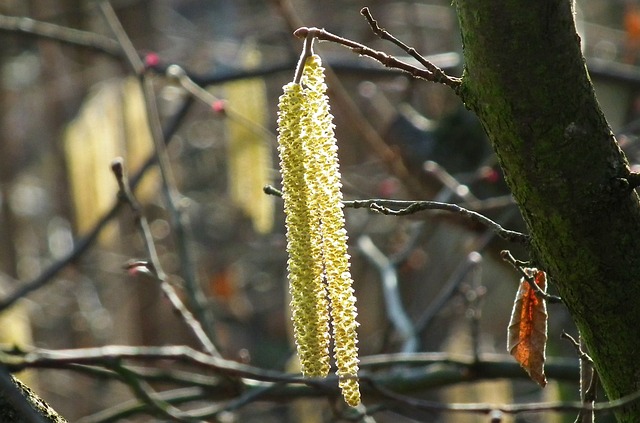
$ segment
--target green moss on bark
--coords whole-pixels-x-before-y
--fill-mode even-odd
[[[634,254],[640,247],[640,207],[636,193],[624,190],[618,178],[624,178],[628,171],[626,159],[619,149],[599,108],[582,57],[569,0],[533,2],[522,0],[507,0],[503,2],[484,2],[457,0],[457,8],[462,34],[465,59],[465,68],[461,93],[466,105],[478,115],[492,141],[507,179],[532,236],[532,254],[550,274],[578,326],[595,361],[606,391],[612,399],[640,390],[640,361],[636,358],[640,347],[637,327],[640,317],[640,254]],[[616,413],[620,422],[640,422],[640,405],[634,405]]]

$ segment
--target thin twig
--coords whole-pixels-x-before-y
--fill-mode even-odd
[[[89,49],[104,53],[117,58],[122,58],[122,52],[117,41],[93,32],[84,31],[36,20],[26,17],[18,17],[14,16],[0,15],[0,31],[9,32],[13,32],[34,37],[49,39],[65,44]]]
[[[132,417],[138,414],[148,413],[150,410],[150,405],[133,398],[132,400],[122,402],[112,407],[100,411],[94,414],[83,417],[77,420],[77,423],[100,423],[124,421],[127,417]],[[165,391],[153,395],[154,398],[175,406],[195,401],[202,401],[210,399],[205,391],[195,386],[190,388],[182,388]]]
[[[360,12],[365,18],[371,27],[374,33],[383,39],[388,40],[402,49],[421,64],[433,75],[433,81],[447,85],[455,90],[460,84],[460,79],[448,75],[440,68],[418,53],[414,48],[407,45],[401,41],[384,29],[380,27],[370,12],[368,7],[363,7]]]
[[[470,191],[468,186],[460,182],[443,167],[434,161],[429,160],[424,163],[422,168],[426,173],[439,181],[443,186],[445,188],[463,200],[468,203],[481,201]],[[441,200],[441,198],[436,198],[437,200]]]
[[[579,342],[569,334],[563,331],[560,338],[566,339],[573,345],[580,360],[580,396],[585,404],[592,404],[596,401],[597,383],[598,379],[593,360],[583,349],[580,342]],[[585,410],[581,410],[576,418],[575,423],[592,423],[594,420],[594,415],[593,411]],[[582,341],[580,336],[580,341]]]
[[[88,234],[77,240],[73,249],[64,256],[55,262],[34,279],[20,287],[0,301],[0,311],[12,306],[15,302],[32,292],[41,288],[53,280],[56,275],[67,266],[72,263],[76,262],[93,243],[107,225],[118,213],[123,203],[120,201],[115,201],[111,209],[106,212],[98,221]],[[190,100],[186,100],[177,112],[167,124],[163,130],[165,140],[171,140],[173,135],[178,128],[181,121],[188,111],[192,103]],[[153,153],[131,179],[130,183],[132,190],[137,187],[145,174],[156,162],[156,157]]]
[[[120,158],[113,161],[111,167],[117,181],[120,191],[120,198],[129,205],[135,216],[135,221],[142,235],[147,251],[149,261],[148,272],[156,278],[160,283],[161,288],[173,307],[180,315],[185,322],[191,329],[200,343],[208,353],[216,357],[221,357],[221,355],[211,340],[203,329],[199,321],[194,318],[192,314],[185,306],[173,287],[168,281],[168,277],[163,270],[157,254],[154,241],[146,218],[142,213],[141,209],[130,188],[124,167],[122,159]]]
[[[183,68],[178,65],[174,64],[168,67],[166,71],[166,75],[174,80],[194,98],[210,107],[217,103],[225,102],[223,112],[226,117],[243,125],[256,134],[263,135],[272,140],[276,139],[275,134],[264,126],[259,124],[234,110],[233,105],[228,104],[225,100],[214,95],[196,83],[187,73]]]
[[[151,413],[158,417],[171,419],[172,421],[187,422],[200,422],[204,423],[200,419],[196,419],[178,409],[169,403],[158,397],[156,392],[145,382],[140,380],[137,375],[129,371],[126,367],[121,365],[116,359],[107,366],[107,367],[120,375],[125,383],[132,391],[137,398],[149,406]]]
[[[529,242],[529,237],[522,233],[506,229],[496,222],[479,213],[464,208],[455,204],[431,201],[389,200],[387,199],[370,199],[366,200],[361,200],[343,201],[343,206],[356,209],[361,208],[368,208],[374,211],[382,214],[398,216],[408,215],[427,210],[440,210],[455,213],[463,216],[492,230],[501,238],[508,241],[527,245]],[[267,184],[263,189],[265,193],[282,197],[282,192]]]
[[[210,419],[221,416],[219,414],[235,411],[260,399],[267,394],[277,393],[282,384],[275,383],[267,386],[258,386],[247,391],[225,404],[215,404],[198,409],[189,411],[189,417],[201,419]],[[135,400],[131,400],[101,411],[95,414],[80,419],[77,423],[95,423],[114,422],[150,411],[150,406],[146,403]],[[174,406],[197,401],[210,403],[212,398],[211,393],[207,390],[191,387],[165,391],[152,395],[157,399]]]
[[[481,329],[480,327],[483,303],[487,289],[482,283],[483,257],[479,252],[474,251],[468,254],[468,261],[475,263],[471,271],[471,282],[468,286],[468,288],[464,293],[464,298],[467,303],[466,310],[466,316],[469,320],[471,344],[472,346],[472,353],[476,361],[480,360]]]
[[[395,354],[362,358],[363,368],[385,366],[393,369],[400,364],[416,367],[416,374],[410,377],[405,372],[399,380],[397,372],[364,374],[360,378],[363,382],[363,392],[374,392],[402,404],[429,411],[460,412],[484,414],[497,410],[510,414],[529,412],[556,411],[607,410],[621,407],[640,398],[640,391],[614,401],[586,405],[576,402],[567,402],[492,405],[486,404],[446,404],[417,400],[392,391],[399,388],[414,395],[416,385],[406,386],[406,376],[423,388],[430,386],[439,386],[488,378],[509,377],[522,373],[518,364],[513,362],[503,355],[495,356],[484,354],[478,362],[473,358],[441,353],[420,353],[415,354]],[[107,347],[56,351],[34,350],[22,355],[0,355],[4,364],[13,371],[25,368],[63,368],[80,364],[113,367],[113,363],[123,360],[150,361],[176,361],[197,366],[230,376],[249,378],[266,382],[299,385],[300,390],[288,391],[283,389],[267,390],[264,398],[271,398],[271,394],[291,399],[292,395],[333,396],[338,394],[332,384],[335,378],[325,380],[309,379],[274,371],[260,369],[207,355],[183,346],[151,347],[108,346]],[[557,374],[562,379],[575,381],[576,365],[569,365],[566,370],[566,360],[555,363],[555,359],[549,358],[548,375]],[[451,375],[443,375],[445,365],[451,365]],[[428,364],[439,364],[430,372]],[[429,383],[425,382],[424,378],[434,379]]]
[[[296,68],[293,82],[300,85],[302,78],[306,61],[309,57],[313,55],[313,45],[315,34],[313,31],[309,31],[304,41],[304,46],[297,64]]]
[[[496,222],[479,213],[464,208],[455,204],[432,201],[407,201],[393,200],[374,199],[370,200],[358,200],[354,201],[349,205],[345,204],[345,206],[356,208],[369,208],[372,210],[383,214],[399,216],[408,215],[427,210],[439,210],[446,211],[458,214],[491,229],[501,238],[508,241],[516,243],[527,244],[529,240],[528,236],[519,232],[506,229]]]
[[[116,14],[113,8],[108,0],[101,0],[99,4],[99,8],[111,30],[115,36],[120,49],[126,58],[135,75],[141,76],[145,71],[145,66],[137,51],[129,39]]]
[[[527,282],[540,298],[542,298],[549,303],[562,303],[562,298],[560,297],[549,294],[538,285],[535,281],[534,277],[528,272],[524,266],[527,263],[515,259],[508,249],[501,251],[501,258],[506,262],[512,265],[521,275]]]
[[[158,161],[158,165],[162,181],[161,185],[166,206],[169,213],[176,240],[176,248],[179,256],[187,294],[189,299],[189,304],[197,318],[204,327],[210,338],[213,338],[213,332],[214,320],[207,299],[197,278],[189,230],[190,226],[188,216],[178,205],[179,201],[182,197],[177,189],[166,149],[166,143],[164,139],[153,85],[151,79],[147,77],[143,63],[117,17],[112,7],[108,1],[101,1],[100,8],[106,21],[125,53],[131,67],[141,81],[147,119]]]
[[[300,27],[293,34],[300,38],[306,38],[310,32],[314,32],[317,39],[323,41],[330,41],[347,47],[358,54],[372,58],[387,67],[401,70],[416,78],[432,82],[440,83],[448,86],[456,92],[462,83],[460,78],[446,76],[445,78],[427,69],[422,69],[387,54],[383,52],[372,49],[362,44],[339,36],[322,29],[311,27]]]
[[[586,353],[582,350],[582,348],[579,343],[575,340],[576,339],[566,332],[562,331],[561,338],[566,339],[573,345],[580,360],[589,363],[593,366],[593,361],[591,357]]]
[[[400,406],[410,407],[411,409],[435,412],[456,412],[482,414],[488,415],[498,410],[506,414],[515,415],[523,413],[558,412],[565,412],[587,410],[599,411],[620,409],[640,399],[640,390],[615,400],[605,402],[595,403],[592,405],[582,403],[578,401],[568,402],[554,402],[498,405],[493,404],[471,403],[458,404],[454,403],[445,404],[406,396],[398,394],[376,383],[372,378],[365,376],[360,378],[363,384],[368,382],[374,391],[381,395],[388,400],[393,400]]]
[[[236,397],[232,400],[225,404],[216,404],[198,410],[194,410],[190,413],[196,417],[209,419],[214,417],[218,417],[220,414],[235,411],[262,398],[266,395],[281,388],[283,384],[281,383],[275,383],[267,386],[262,386],[251,389]]]
[[[58,368],[77,364],[106,366],[114,360],[156,361],[163,360],[170,360],[188,364],[230,377],[243,378],[266,382],[283,382],[300,384],[323,385],[320,381],[278,371],[262,369],[228,360],[198,351],[186,346],[170,346],[154,347],[109,345],[104,347],[63,350],[54,350],[36,349],[20,354],[0,354],[0,363],[4,364],[10,371],[16,372],[26,368]]]

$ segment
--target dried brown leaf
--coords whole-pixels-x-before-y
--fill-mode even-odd
[[[510,353],[526,371],[532,379],[543,388],[547,382],[544,372],[545,350],[547,338],[547,319],[546,302],[536,294],[530,283],[523,278],[516,296],[508,329],[508,349]],[[536,283],[542,290],[546,290],[546,277],[545,272],[535,269],[526,269],[527,273],[532,274]]]

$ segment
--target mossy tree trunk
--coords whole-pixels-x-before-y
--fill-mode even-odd
[[[627,186],[628,166],[597,103],[582,56],[570,0],[517,0],[493,1],[456,0],[464,47],[465,69],[460,93],[467,106],[478,115],[491,139],[512,190],[532,237],[532,257],[548,272],[574,319],[593,358],[605,389],[611,400],[640,390],[640,205],[637,194]],[[619,422],[640,422],[640,402],[617,412]]]

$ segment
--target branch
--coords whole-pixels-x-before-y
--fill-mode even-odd
[[[515,259],[511,253],[507,250],[502,250],[501,255],[502,259],[513,266],[521,275],[533,289],[537,295],[545,300],[550,303],[562,303],[562,298],[549,294],[545,291],[536,283],[534,279],[525,269],[526,263]]]
[[[402,181],[410,192],[417,196],[425,193],[425,187],[409,172],[398,153],[391,148],[367,119],[351,97],[331,67],[326,66],[327,85],[331,87],[335,104],[342,114],[344,119],[349,122],[354,130],[362,140],[385,165],[390,172]],[[302,21],[289,0],[271,0],[291,31],[293,32],[302,25]]]
[[[87,235],[77,241],[73,250],[68,253],[59,260],[55,262],[34,279],[18,288],[0,301],[0,311],[1,311],[11,306],[21,298],[51,282],[56,275],[69,264],[76,262],[93,243],[111,220],[118,214],[119,210],[123,203],[120,201],[116,201],[110,210],[105,213]],[[163,129],[164,137],[167,141],[171,140],[173,135],[178,128],[180,123],[190,108],[192,101],[186,100],[178,111]],[[155,155],[152,155],[131,179],[131,187],[136,188],[148,170],[155,164],[157,159]]]
[[[344,206],[356,208],[369,208],[374,211],[388,215],[394,215],[398,216],[407,215],[427,210],[441,210],[459,214],[473,221],[491,229],[501,238],[511,242],[523,244],[528,244],[529,240],[528,236],[519,232],[505,229],[499,224],[483,215],[454,204],[431,201],[412,201],[396,200],[372,199],[370,200],[355,200]]]
[[[527,245],[529,242],[529,236],[519,232],[506,229],[496,222],[479,213],[475,212],[454,204],[430,201],[391,200],[385,199],[371,199],[367,200],[361,200],[343,201],[343,206],[356,209],[363,208],[368,208],[374,211],[382,214],[398,216],[407,215],[427,210],[440,210],[459,214],[468,219],[491,229],[501,238],[507,241]],[[282,197],[282,192],[272,186],[268,185],[263,188],[266,194]]]
[[[102,410],[94,414],[77,419],[77,423],[98,423],[122,421],[124,419],[140,414],[148,414],[151,410],[148,404],[135,399],[122,402],[110,408]],[[152,395],[155,400],[160,401],[176,406],[190,402],[210,399],[202,389],[198,388],[178,388],[180,389],[169,390],[157,393]]]
[[[377,384],[370,377],[361,377],[360,380],[364,383],[368,382],[373,390],[389,400],[395,401],[399,405],[413,409],[435,412],[457,412],[490,415],[499,412],[514,415],[525,413],[558,412],[596,411],[613,410],[622,408],[640,399],[640,390],[616,400],[591,404],[584,404],[578,401],[566,402],[552,402],[496,405],[483,403],[470,403],[458,404],[454,403],[444,404],[432,401],[424,400],[397,394]]]
[[[374,33],[382,39],[390,41],[402,49],[424,66],[426,70],[432,74],[432,81],[446,85],[450,87],[456,91],[461,82],[460,78],[452,77],[448,75],[440,68],[418,53],[414,48],[407,45],[401,41],[384,29],[380,27],[371,14],[368,7],[363,7],[360,12],[365,18],[371,27]]]
[[[8,372],[6,367],[0,365],[0,419],[3,421],[14,421],[24,423],[66,423],[66,420],[55,411],[44,401],[35,394],[31,389],[15,378]]]
[[[365,357],[361,361],[363,371],[364,391],[370,395],[382,395],[386,398],[421,409],[433,411],[460,411],[474,413],[485,413],[497,409],[506,413],[515,414],[527,411],[571,411],[585,408],[581,404],[567,403],[518,404],[494,406],[484,404],[446,404],[425,402],[404,396],[398,392],[413,394],[418,391],[459,383],[498,378],[525,378],[524,374],[517,363],[511,361],[509,356],[485,354],[478,358],[441,353],[418,353],[414,354],[393,354]],[[205,370],[224,375],[254,380],[247,386],[252,389],[265,389],[254,394],[262,399],[288,402],[297,397],[322,396],[339,396],[334,376],[324,379],[311,379],[275,371],[261,369],[231,361],[210,356],[184,346],[151,347],[108,346],[107,347],[56,351],[36,349],[26,353],[16,352],[0,354],[0,361],[13,371],[28,368],[66,368],[77,370],[77,364],[99,366],[113,369],[114,364],[123,361],[150,361],[178,362],[196,367],[199,375]],[[547,376],[561,380],[577,380],[578,367],[573,360],[550,359],[547,363]],[[594,404],[594,409],[601,410],[620,406],[638,398],[640,394],[636,394],[611,403]],[[246,397],[237,399],[239,407],[252,400]],[[397,370],[400,365],[407,367],[400,375]],[[268,389],[274,385],[285,384],[276,389]],[[380,372],[380,368],[389,368],[388,372]],[[206,398],[211,401],[211,394]]]
[[[219,352],[202,327],[199,321],[194,318],[192,314],[185,306],[173,287],[168,281],[167,276],[163,270],[157,254],[152,234],[145,216],[142,213],[141,209],[130,188],[124,167],[122,159],[118,158],[112,162],[111,168],[116,178],[119,188],[119,197],[128,204],[135,216],[135,221],[141,233],[147,252],[150,261],[147,267],[146,263],[139,262],[131,263],[130,270],[145,270],[145,273],[149,274],[159,281],[161,288],[173,307],[191,329],[206,351],[210,354],[217,357],[221,357]]]
[[[185,346],[141,347],[109,345],[104,347],[64,350],[55,350],[35,349],[27,352],[11,353],[0,353],[0,363],[4,364],[10,371],[16,372],[26,368],[65,368],[70,365],[98,365],[108,367],[115,360],[151,361],[166,360],[189,364],[202,369],[207,369],[217,374],[266,382],[282,382],[314,385],[318,383],[312,379],[303,379],[299,376],[285,374],[277,371],[265,370],[206,354]]]
[[[162,129],[153,85],[151,79],[146,76],[144,64],[137,53],[131,41],[124,30],[109,2],[104,0],[100,4],[100,8],[107,23],[119,42],[131,68],[140,79],[144,98],[147,120],[152,138],[162,182],[162,189],[167,210],[170,216],[175,235],[175,242],[181,265],[182,272],[190,305],[198,319],[204,327],[210,338],[213,338],[213,318],[203,291],[196,275],[194,254],[191,248],[191,241],[190,234],[188,229],[190,225],[188,217],[182,208],[178,207],[179,200],[183,198],[177,189],[166,149],[166,143]]]
[[[386,67],[400,70],[405,72],[416,78],[432,82],[440,83],[448,86],[456,92],[462,83],[460,78],[444,76],[433,72],[428,69],[422,69],[387,54],[383,52],[372,49],[364,45],[331,33],[323,29],[316,28],[300,27],[294,33],[295,37],[306,38],[310,32],[313,32],[317,39],[321,41],[328,41],[343,45],[349,48],[357,54],[370,57],[377,61]]]
[[[582,340],[579,336],[580,342],[564,331],[561,333],[561,338],[569,340],[573,345],[580,360],[580,396],[585,404],[593,404],[596,400],[598,376],[594,366],[594,363],[590,356],[584,351],[581,344]],[[594,423],[594,415],[593,411],[586,411],[584,410],[579,412],[579,413],[575,420],[575,423]]]
[[[118,44],[115,40],[98,34],[93,32],[89,32],[61,26],[46,22],[39,21],[25,17],[17,17],[4,15],[0,15],[0,31],[18,33],[34,37],[49,39],[65,44],[82,47],[104,53],[117,58],[122,58],[122,53]]]
[[[202,87],[192,79],[184,69],[178,65],[172,64],[166,69],[166,75],[175,81],[194,98],[205,104],[216,111],[219,111],[231,120],[235,121],[243,125],[256,134],[265,135],[268,139],[275,140],[276,136],[272,131],[241,114],[235,111],[233,105],[229,105],[225,100],[214,95]]]
[[[446,201],[450,198],[452,194],[462,199],[466,203],[477,203],[481,201],[472,194],[468,186],[460,182],[443,167],[434,161],[429,160],[423,163],[423,171],[428,175],[436,179],[443,187],[440,192],[435,198],[437,201]]]
[[[158,397],[151,387],[146,383],[140,380],[137,375],[130,371],[116,360],[107,366],[121,376],[126,385],[131,389],[135,396],[150,407],[150,412],[158,417],[167,418],[173,421],[190,422],[200,421],[185,413]]]

